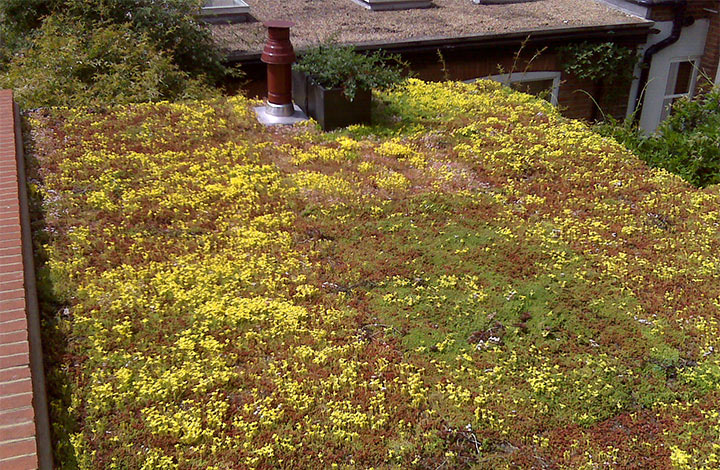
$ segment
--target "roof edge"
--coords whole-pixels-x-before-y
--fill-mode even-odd
[[[372,50],[381,49],[394,52],[420,51],[424,49],[460,49],[518,44],[523,42],[534,43],[544,41],[562,40],[582,38],[587,39],[626,38],[645,38],[655,22],[647,20],[642,22],[609,25],[540,29],[506,33],[472,35],[452,37],[430,37],[410,39],[390,42],[386,41],[370,41],[354,43],[358,50]],[[261,52],[230,51],[226,56],[226,63],[246,63],[259,62]],[[305,48],[297,48],[296,52],[302,53]]]

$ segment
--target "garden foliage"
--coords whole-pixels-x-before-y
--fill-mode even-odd
[[[206,97],[212,95],[202,78],[192,78],[188,73],[183,71],[146,36],[136,33],[128,24],[114,25],[97,29],[53,17],[44,23],[26,51],[13,57],[5,74],[0,74],[0,88],[13,88],[15,100],[25,108],[44,106],[105,106],[111,103],[123,103]]]
[[[649,168],[612,139],[593,133],[584,123],[563,119],[550,104],[491,82],[430,84],[411,79],[403,89],[380,94],[382,125],[326,134],[307,124],[279,130],[258,125],[251,107],[258,104],[241,97],[189,104],[145,104],[102,110],[50,110],[30,114],[33,191],[43,198],[35,239],[45,260],[39,275],[47,319],[60,333],[50,349],[53,405],[56,427],[61,468],[205,469],[338,468],[347,469],[594,468],[715,469],[720,461],[720,194],[697,189],[667,171]]]
[[[25,1],[9,0],[0,3],[0,40],[7,46],[0,58],[0,78],[3,86],[18,90],[21,107],[51,106],[59,104],[75,106],[90,103],[124,103],[130,101],[173,99],[199,95],[201,83],[207,87],[221,78],[227,71],[221,64],[221,54],[212,41],[209,31],[194,19],[202,2],[195,0],[38,0]]]
[[[639,58],[638,54],[634,49],[611,42],[593,43],[585,41],[580,43],[574,43],[560,49],[564,71],[572,74],[581,79],[586,79],[594,81],[602,81],[606,86],[610,87],[619,83],[623,86],[633,79],[633,72]]]
[[[12,53],[20,49],[27,44],[27,40],[33,31],[40,27],[44,18],[57,8],[62,0],[3,0],[0,4],[0,43],[3,47],[0,50],[0,59],[7,59]]]
[[[612,136],[632,150],[641,158],[654,167],[663,168],[682,177],[693,185],[701,187],[720,183],[720,88],[716,88],[693,99],[680,99],[674,103],[671,115],[661,123],[657,130],[649,136],[644,134],[630,121],[620,122],[611,120],[598,126],[597,130],[603,134]]]
[[[399,55],[394,55],[381,51],[365,54],[356,52],[354,46],[330,43],[320,45],[304,52],[294,67],[310,76],[316,83],[327,89],[336,88],[341,88],[348,99],[353,100],[355,96],[356,90],[384,90],[403,81],[403,69],[404,65]]]

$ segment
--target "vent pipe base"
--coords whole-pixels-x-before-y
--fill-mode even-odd
[[[266,114],[273,116],[280,117],[288,117],[293,115],[295,111],[293,103],[283,104],[278,104],[268,101],[266,104]]]
[[[278,105],[272,105],[268,102],[268,106],[260,106],[254,108],[258,121],[262,124],[267,126],[276,125],[292,125],[300,122],[309,120],[307,116],[298,105],[292,105],[292,113],[289,115],[282,115],[270,114],[273,112],[277,112]],[[287,113],[289,109],[285,109],[281,111]],[[284,107],[288,105],[280,105]]]

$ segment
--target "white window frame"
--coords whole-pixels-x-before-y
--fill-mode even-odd
[[[689,62],[692,64],[692,71],[689,83],[688,92],[676,94],[675,93],[665,94],[671,81],[674,81],[673,86],[673,90],[677,82],[677,74],[673,77],[672,73],[668,73],[668,77],[665,86],[665,91],[663,95],[662,102],[663,104],[661,110],[660,123],[670,115],[670,107],[675,99],[687,96],[687,97],[691,97],[694,95],[697,84],[697,80],[699,72],[701,60],[701,56],[688,56],[684,57],[676,57],[671,59],[669,63],[669,70],[671,70],[674,64]],[[664,104],[667,100],[671,100],[669,105]]]
[[[201,16],[241,15],[249,13],[249,5],[243,0],[227,0],[219,2],[216,5],[217,0],[206,0],[201,8]]]
[[[553,80],[551,91],[550,101],[554,106],[558,106],[558,97],[561,78],[561,72],[557,71],[531,71],[529,72],[523,72],[504,74],[500,74],[483,77],[481,79],[487,79],[499,82],[509,86],[510,83],[521,83],[537,81]],[[477,79],[469,80],[466,82],[475,82]]]

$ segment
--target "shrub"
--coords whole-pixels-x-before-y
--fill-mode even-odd
[[[0,4],[0,41],[5,45],[0,50],[0,54],[19,49],[22,45],[26,43],[27,34],[41,25],[42,18],[50,14],[57,2],[56,0],[3,0]]]
[[[352,45],[345,46],[332,43],[318,46],[308,50],[300,58],[295,68],[313,78],[316,83],[326,88],[342,88],[346,97],[352,101],[357,90],[386,89],[403,80],[402,70],[404,65],[398,55],[393,55],[378,51],[368,55],[357,53]],[[396,65],[389,65],[392,61]]]
[[[180,69],[193,73],[198,73],[217,78],[223,74],[224,70],[221,64],[222,57],[213,42],[208,29],[200,25],[195,18],[205,0],[65,0],[69,13],[89,24],[122,24],[128,22],[135,32],[146,34],[159,49],[168,52]]]
[[[0,4],[0,22],[2,22],[2,40],[16,51],[26,46],[26,39],[41,26],[44,17],[54,14],[61,14],[75,22],[81,23],[88,29],[127,24],[136,34],[145,36],[158,49],[165,52],[181,70],[217,79],[223,75],[225,70],[221,63],[222,56],[214,44],[208,30],[196,22],[196,16],[204,0],[3,0]]]
[[[635,154],[639,154],[639,149],[641,142],[647,138],[640,130],[632,119],[624,120],[619,120],[609,115],[605,115],[605,120],[597,123],[593,125],[593,129],[601,135],[614,138],[617,142],[632,150]]]
[[[682,177],[693,185],[700,187],[720,183],[720,88],[716,88],[694,99],[680,99],[673,106],[672,114],[662,123],[654,134],[646,136],[633,125],[612,121],[604,123],[596,128],[601,134],[612,136],[632,150],[651,166],[663,168]]]
[[[213,93],[203,85],[203,77],[191,78],[187,72],[181,71],[171,58],[159,50],[146,35],[136,33],[129,24],[90,29],[79,23],[53,17],[43,24],[26,51],[13,57],[5,74],[0,75],[0,87],[14,89],[17,101],[23,108],[33,108],[43,106],[96,106],[108,104],[204,97]]]
[[[618,82],[626,82],[633,79],[633,69],[639,58],[637,52],[631,48],[618,45],[612,42],[593,43],[585,42],[573,44],[564,47],[560,50],[563,61],[563,70],[576,76],[581,79],[587,79],[595,81],[602,80],[608,87]]]

